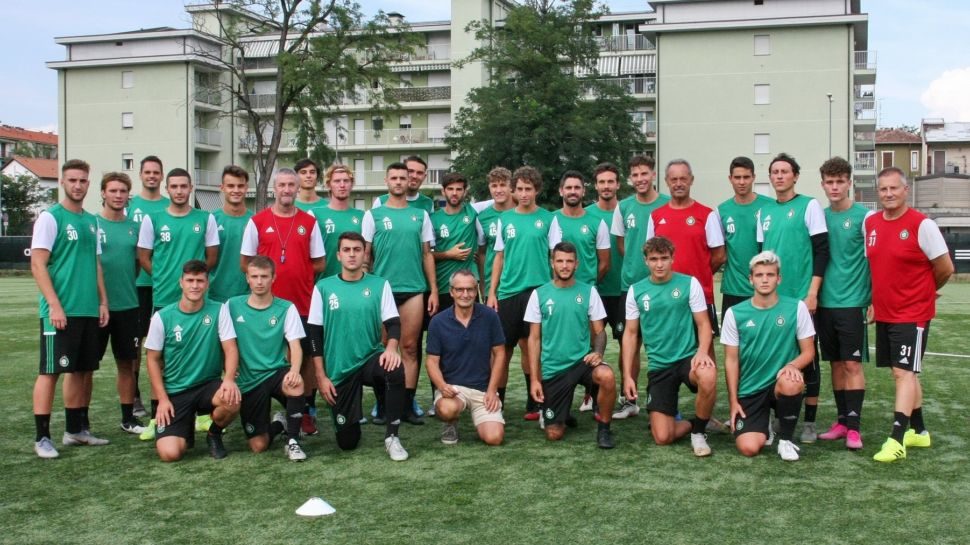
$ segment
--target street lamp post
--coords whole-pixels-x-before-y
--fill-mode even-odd
[[[833,95],[830,91],[828,94],[827,92],[828,104],[828,157],[831,158],[832,156],[832,111]]]

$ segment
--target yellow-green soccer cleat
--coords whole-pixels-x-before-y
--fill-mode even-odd
[[[208,415],[198,415],[195,420],[195,430],[199,432],[207,432],[212,424],[212,418]]]
[[[904,446],[894,439],[890,437],[884,443],[880,451],[876,453],[873,457],[875,461],[887,463],[892,462],[906,458],[906,450]]]
[[[144,429],[139,435],[139,439],[143,441],[151,441],[155,439],[156,429],[156,421],[153,417],[149,422],[147,426],[146,425]]]
[[[910,428],[905,434],[903,443],[905,447],[914,447],[927,448],[931,446],[931,438],[929,432],[925,431],[922,433],[916,433],[914,429]]]

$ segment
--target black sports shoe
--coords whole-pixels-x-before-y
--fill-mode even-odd
[[[206,440],[211,456],[215,459],[222,459],[227,457],[228,453],[224,446],[221,434],[215,435],[216,434],[206,433]]]
[[[615,447],[615,444],[612,435],[611,430],[608,428],[602,427],[598,429],[597,436],[597,447],[604,449],[611,449]]]
[[[402,422],[406,422],[412,425],[424,425],[425,423],[422,417],[420,417],[412,410],[408,410],[402,418]]]

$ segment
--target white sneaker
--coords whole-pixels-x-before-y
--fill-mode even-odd
[[[593,407],[593,401],[591,395],[585,395],[584,399],[579,408],[579,412],[587,412],[592,411]]]
[[[612,417],[615,420],[620,420],[639,415],[640,410],[639,406],[634,402],[628,401],[624,401],[622,405],[615,411]]]
[[[800,442],[804,444],[812,444],[816,442],[818,435],[815,422],[804,422],[802,432],[800,438]]]
[[[408,459],[409,455],[402,445],[399,438],[395,435],[392,435],[384,439],[385,444],[385,448],[392,461],[404,461]]]
[[[769,425],[768,436],[764,446],[772,446],[775,440],[777,433],[774,425]]]
[[[291,461],[297,462],[306,460],[307,457],[300,445],[295,439],[289,439],[285,446],[285,450],[288,458]]]
[[[140,422],[137,419],[130,422],[122,422],[119,427],[124,431],[131,434],[139,435],[145,431],[145,426]]]
[[[795,445],[792,441],[781,439],[778,443],[777,451],[783,461],[795,461],[799,460],[799,456],[798,452],[800,451],[799,447]]]
[[[40,441],[35,441],[34,450],[37,456],[43,459],[53,459],[59,457],[59,453],[54,446],[50,438],[46,437],[42,437]]]
[[[700,433],[691,433],[690,436],[692,448],[695,456],[702,457],[711,456],[712,451],[706,440],[706,434]]]
[[[85,445],[92,446],[100,446],[110,444],[109,440],[97,437],[91,434],[90,430],[82,430],[81,432],[74,434],[65,432],[63,436],[62,442],[64,445],[73,446]]]

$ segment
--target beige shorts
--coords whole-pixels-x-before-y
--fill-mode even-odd
[[[476,427],[487,422],[494,422],[506,424],[502,415],[501,406],[498,411],[490,412],[486,409],[484,402],[485,392],[467,387],[453,385],[453,388],[459,393],[456,397],[462,404],[462,411],[469,409],[471,414],[473,423]],[[436,406],[438,402],[443,396],[440,391],[435,390],[434,397],[434,402]]]

